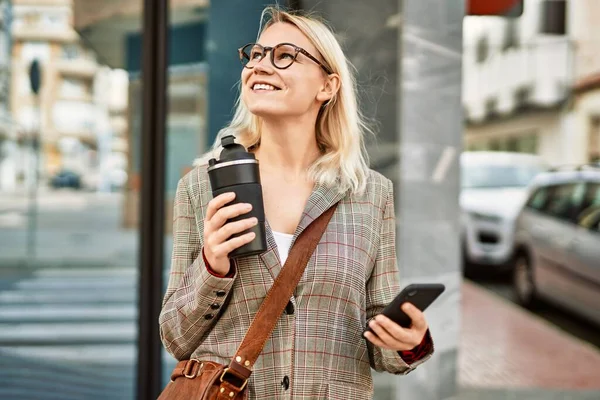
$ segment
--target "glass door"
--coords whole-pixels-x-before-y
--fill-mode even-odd
[[[137,219],[139,174],[135,152],[140,124],[140,80],[133,61],[140,58],[140,48],[136,41],[141,35],[142,0],[90,2],[86,0],[30,2],[1,0],[0,44],[0,286],[0,399],[134,399],[137,350],[138,223]]]

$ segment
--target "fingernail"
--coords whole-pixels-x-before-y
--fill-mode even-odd
[[[256,217],[252,217],[254,218],[251,218],[251,223],[252,225],[256,225],[258,222],[257,218]]]
[[[369,326],[374,327],[376,325],[375,322],[376,321],[370,321],[369,324]]]
[[[248,203],[246,203],[244,208],[250,210],[252,207],[252,205]]]
[[[227,195],[227,197],[231,197],[229,198],[235,197],[235,192],[228,192]]]

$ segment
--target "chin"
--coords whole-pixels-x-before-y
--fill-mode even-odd
[[[286,116],[290,113],[288,112],[278,105],[270,104],[246,104],[247,108],[252,114],[262,118],[274,118]]]

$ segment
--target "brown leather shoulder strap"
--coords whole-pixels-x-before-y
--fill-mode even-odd
[[[251,325],[229,366],[230,370],[239,376],[247,379],[250,375],[254,364],[292,295],[305,269],[307,264],[322,236],[337,207],[337,202],[310,224],[299,236],[289,252],[289,256],[253,320]]]

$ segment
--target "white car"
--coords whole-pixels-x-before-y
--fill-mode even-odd
[[[517,299],[522,305],[530,307],[536,304],[536,300],[542,298],[572,311],[600,325],[600,165],[595,166],[586,166],[570,171],[561,171],[544,173],[537,177],[532,184],[532,193],[517,220],[516,231],[516,259],[514,273],[514,287]]]
[[[528,187],[534,176],[549,168],[538,155],[504,152],[482,152],[464,152],[461,156],[461,192],[460,196],[462,241],[465,272],[470,273],[477,269],[509,270],[512,266],[514,251],[514,233],[515,221],[527,197]]]

